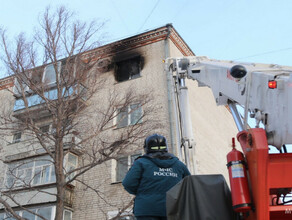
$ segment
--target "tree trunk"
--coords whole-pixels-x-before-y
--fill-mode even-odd
[[[65,178],[63,166],[64,162],[63,139],[59,137],[60,132],[60,128],[58,124],[57,126],[56,131],[56,139],[55,164],[56,181],[57,189],[57,194],[56,211],[55,220],[63,220],[64,203],[65,193]]]

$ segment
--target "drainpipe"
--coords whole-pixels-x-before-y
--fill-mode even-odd
[[[177,107],[174,88],[174,80],[172,75],[172,71],[167,70],[165,67],[165,71],[167,79],[168,109],[169,120],[170,128],[170,144],[172,152],[182,161],[184,161],[180,144],[181,136],[180,138],[179,121]],[[172,24],[167,24],[166,26],[168,30],[168,32],[165,40],[164,41],[164,47],[165,59],[170,57],[170,52],[169,37],[171,33]],[[167,66],[167,61],[166,64]]]

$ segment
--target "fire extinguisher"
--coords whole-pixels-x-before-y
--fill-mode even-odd
[[[235,212],[246,212],[250,210],[251,210],[251,200],[249,191],[247,175],[246,168],[246,164],[244,158],[243,153],[235,149],[235,140],[233,137],[232,142],[232,147],[233,147],[232,151],[227,154],[227,165],[229,173],[230,185],[231,186],[232,202],[233,208]]]

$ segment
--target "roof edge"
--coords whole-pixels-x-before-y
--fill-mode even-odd
[[[170,23],[163,26],[150,30],[145,31],[141,33],[101,46],[85,52],[84,51],[83,56],[88,57],[95,57],[95,59],[98,59],[111,56],[115,54],[123,51],[130,50],[150,44],[169,38],[182,53],[185,56],[195,56],[194,52],[190,48],[176,30],[171,23]],[[0,90],[13,86],[13,76],[9,76],[4,78],[0,79]]]

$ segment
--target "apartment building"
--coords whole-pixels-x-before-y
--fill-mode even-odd
[[[193,52],[171,24],[99,47],[83,55],[99,58],[91,72],[98,70],[99,78],[104,79],[101,87],[92,98],[87,106],[87,111],[104,107],[116,96],[124,94],[128,91],[138,93],[140,98],[147,94],[148,101],[133,99],[126,105],[114,107],[118,113],[110,120],[111,125],[104,134],[109,139],[114,139],[128,129],[133,128],[140,123],[148,121],[147,134],[158,133],[166,136],[170,151],[178,156],[181,147],[180,138],[180,123],[175,96],[175,89],[173,77],[165,69],[164,59],[168,57],[195,56]],[[14,197],[3,201],[8,203],[22,217],[35,220],[40,218],[25,210],[28,209],[50,220],[54,219],[56,208],[56,174],[48,152],[54,152],[43,148],[38,141],[28,141],[30,135],[21,130],[15,133],[8,131],[2,132],[1,145],[1,190],[5,193],[11,193]],[[124,213],[117,219],[135,219],[130,216],[122,216],[131,213],[131,201],[133,197],[123,190],[121,182],[127,171],[136,157],[143,154],[143,139],[137,139],[135,144],[117,153],[114,157],[94,167],[67,184],[65,196],[64,220],[97,219],[101,220],[114,218],[118,213]],[[237,130],[230,113],[226,107],[217,107],[211,91],[207,88],[199,88],[196,82],[188,81],[189,95],[193,129],[196,145],[193,149],[189,150],[193,173],[200,174],[209,174],[222,173],[227,179],[226,156],[230,149],[231,138],[235,135]],[[2,112],[9,113],[16,120],[26,120],[29,110],[29,117],[36,121],[39,131],[45,134],[51,134],[55,132],[55,128],[50,119],[51,112],[44,108],[44,103],[38,94],[31,94],[28,88],[21,88],[27,93],[17,94],[17,81],[11,76],[0,80],[0,96]],[[68,171],[73,170],[77,171],[81,163],[82,151],[82,135],[77,131],[64,136],[64,148],[66,152],[64,160],[64,169]],[[53,66],[48,65],[41,69],[42,76],[40,80],[54,84],[56,80],[51,74],[55,74]],[[87,123],[83,129],[93,128],[97,123],[95,118],[87,118],[85,113],[82,118]],[[0,219],[5,219],[10,216],[5,210],[5,206],[0,206]],[[46,92],[46,96],[56,100],[55,86]],[[27,104],[23,100],[22,95],[27,96]],[[23,187],[29,182],[30,188]],[[60,68],[64,63],[60,60]],[[146,112],[145,118],[141,116]]]

